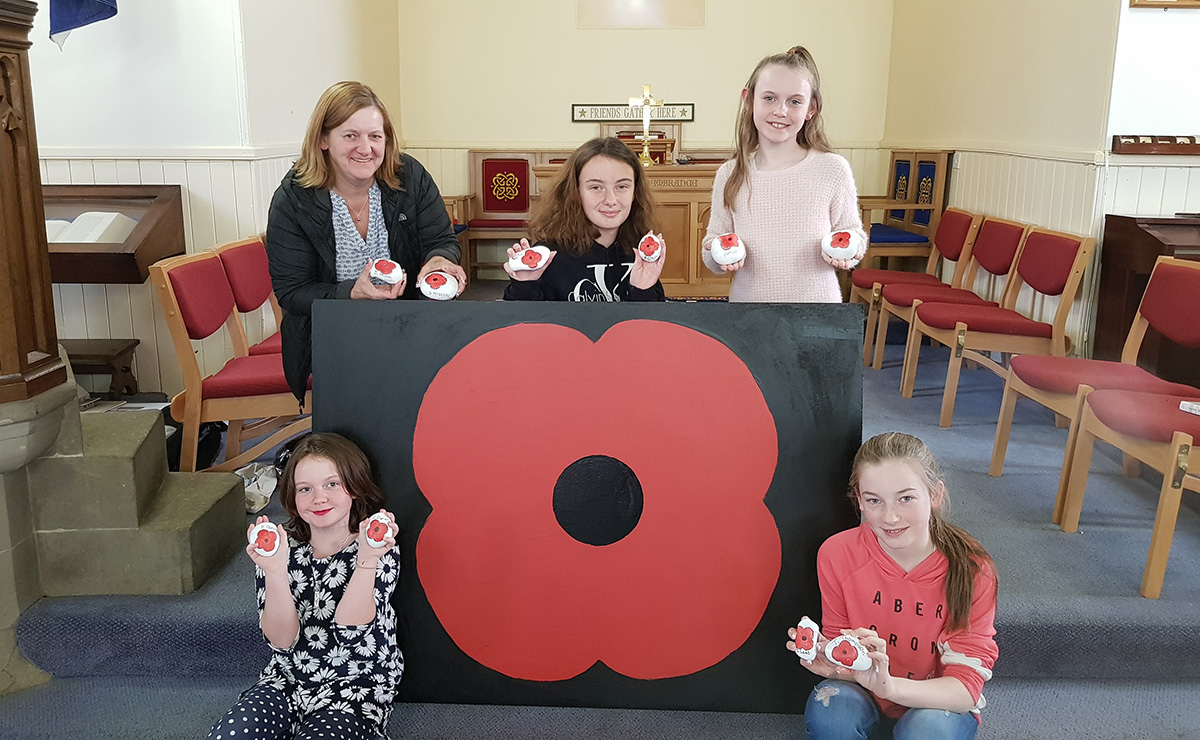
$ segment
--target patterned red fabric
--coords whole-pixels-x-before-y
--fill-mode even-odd
[[[1021,226],[985,219],[980,229],[973,248],[972,255],[985,270],[994,275],[1006,275],[1012,266],[1024,230]]]
[[[1155,329],[1176,343],[1192,347],[1200,346],[1200,285],[1200,270],[1168,264],[1160,264],[1154,269],[1142,299],[1139,311]]]
[[[1028,237],[1018,265],[1018,273],[1024,282],[1037,291],[1046,295],[1061,295],[1070,277],[1075,260],[1081,245],[1080,240],[1041,232],[1033,232]]]
[[[265,247],[260,240],[218,253],[223,265],[239,312],[248,313],[261,307],[268,299],[272,291],[272,287]]]
[[[969,330],[976,332],[1048,338],[1052,337],[1052,324],[1032,320],[1015,311],[994,306],[939,303],[924,303],[917,307],[917,316],[926,324],[937,329],[954,329],[957,323],[961,322],[966,324]]]
[[[234,309],[234,298],[222,264],[214,253],[211,258],[188,263],[170,270],[168,274],[184,325],[191,339],[204,339],[221,328]]]
[[[1195,439],[1200,438],[1200,416],[1181,411],[1179,405],[1181,401],[1196,399],[1173,395],[1163,395],[1113,390],[1097,390],[1088,396],[1087,402],[1100,422],[1119,433],[1145,440],[1168,443],[1176,431],[1184,432]]]
[[[954,210],[948,210],[943,213],[934,237],[934,243],[940,254],[946,259],[956,262],[961,256],[973,217],[968,214]]]
[[[895,306],[911,306],[915,300],[944,303],[977,304],[981,305],[998,306],[997,302],[985,300],[969,290],[952,288],[944,285],[936,286],[929,286],[905,284],[885,285],[882,294],[885,300]]]
[[[1137,366],[1119,362],[1044,355],[1022,355],[1011,358],[1011,367],[1015,375],[1021,380],[1032,387],[1053,393],[1074,394],[1079,385],[1087,385],[1097,390],[1112,389],[1189,396],[1200,396],[1200,389],[1164,380]]]
[[[277,354],[282,352],[280,332],[276,332],[265,340],[249,348],[249,355]]]
[[[916,273],[903,271],[879,269],[858,269],[851,272],[852,282],[854,286],[865,289],[871,289],[876,282],[882,285],[898,283],[934,286],[944,285],[940,279],[933,275],[925,273]]]
[[[283,373],[282,354],[269,354],[263,355],[231,358],[222,369],[202,382],[202,395],[205,399],[291,393]],[[307,387],[311,388],[311,376]]]
[[[482,172],[483,212],[488,213],[521,213],[529,211],[529,162],[524,159],[497,159],[484,159],[481,166]]]

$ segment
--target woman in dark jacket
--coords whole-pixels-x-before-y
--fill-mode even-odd
[[[268,219],[266,242],[273,287],[284,313],[281,330],[284,371],[292,391],[302,403],[311,370],[311,313],[314,300],[339,298],[382,300],[419,297],[418,283],[429,271],[442,270],[458,278],[460,294],[466,285],[466,275],[458,263],[461,253],[438,188],[422,165],[397,149],[395,132],[385,106],[370,88],[358,82],[339,82],[323,92],[310,119],[299,159],[285,176],[272,199]],[[388,257],[402,266],[407,279],[392,285],[373,284],[369,274],[373,260]]]

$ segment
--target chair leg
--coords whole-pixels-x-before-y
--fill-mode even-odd
[[[1126,478],[1135,478],[1139,476],[1141,471],[1141,462],[1136,458],[1126,453],[1123,453],[1122,461],[1123,471]]]
[[[920,339],[921,335],[917,328],[916,308],[920,301],[914,303],[910,319],[905,351],[902,368],[901,387],[901,395],[905,398],[912,398],[920,349]]]
[[[1012,386],[1012,371],[1010,370],[1003,392],[1001,408],[998,417],[991,461],[989,466],[988,475],[994,477],[998,477],[1002,475],[1015,407],[1019,394]]]
[[[944,389],[939,424],[943,428],[951,427],[957,390],[963,360],[962,356],[967,328],[965,324],[959,323],[956,327],[956,344],[951,349]]]
[[[879,316],[879,310],[881,295],[881,286],[877,282],[873,286],[870,300],[866,303],[868,307],[864,335],[863,354],[862,359],[864,367],[868,365],[871,357],[873,348],[872,341],[875,336],[875,326]]]
[[[872,362],[872,368],[877,370],[882,368],[883,355],[886,343],[886,337],[890,321],[890,313],[881,308],[878,315]]]
[[[196,468],[198,453],[199,423],[198,419],[192,421],[185,418],[182,427],[180,458],[179,468],[181,472],[195,472]]]
[[[1086,385],[1079,385],[1077,389],[1071,417],[1058,488],[1052,514],[1052,523],[1061,525],[1068,494],[1067,488],[1072,475],[1075,449],[1078,445],[1079,433],[1082,426],[1082,416],[1086,399],[1093,389]],[[1086,468],[1082,475],[1087,476]]]
[[[1060,414],[1055,413],[1054,424],[1057,429],[1065,429],[1069,428],[1071,421],[1070,419]]]
[[[1158,599],[1161,593],[1181,501],[1183,481],[1187,474],[1187,461],[1190,454],[1191,436],[1176,431],[1172,440],[1168,467],[1164,472],[1159,501],[1140,592],[1145,598]]]
[[[1072,533],[1077,531],[1084,494],[1090,469],[1090,465],[1096,437],[1087,427],[1088,418],[1092,418],[1090,409],[1085,408],[1078,424],[1079,429],[1070,465],[1069,475],[1059,524],[1062,531]]]
[[[228,459],[235,457],[241,453],[243,430],[243,420],[229,420],[226,435],[226,441],[225,458]]]

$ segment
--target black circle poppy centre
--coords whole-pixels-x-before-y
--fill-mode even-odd
[[[621,461],[604,455],[594,455],[582,458],[567,466],[557,479],[554,489],[553,506],[556,518],[562,529],[579,542],[595,546],[609,545],[619,541],[633,531],[639,521],[643,508],[643,492],[639,481],[633,471]]]

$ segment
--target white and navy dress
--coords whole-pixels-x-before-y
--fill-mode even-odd
[[[299,619],[299,633],[294,645],[284,649],[271,645],[272,657],[257,682],[214,727],[209,738],[384,738],[396,690],[403,671],[403,656],[396,643],[396,616],[390,600],[397,582],[399,564],[398,553],[393,547],[379,559],[375,572],[374,595],[377,615],[372,622],[359,626],[335,625],[334,616],[357,562],[358,541],[326,558],[314,558],[311,543],[300,544],[289,551],[289,583]],[[264,573],[256,567],[257,604],[261,619],[266,593]]]

